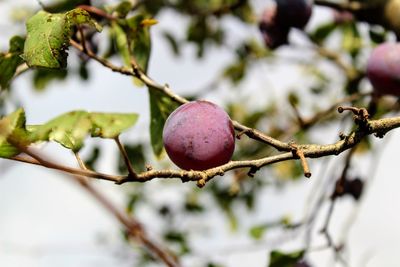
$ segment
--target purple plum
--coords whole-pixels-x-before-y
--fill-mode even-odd
[[[374,48],[368,60],[367,65],[367,76],[373,87],[374,91],[377,95],[391,95],[400,96],[400,43],[383,43]]]
[[[274,49],[280,46],[288,43],[289,28],[281,25],[277,23],[276,18],[276,11],[277,13],[276,5],[273,5],[266,8],[262,14],[261,19],[259,23],[259,28],[266,46],[271,49]]]
[[[232,123],[228,115],[223,109],[212,103],[207,101],[192,101],[181,106],[171,113],[166,122],[163,131],[163,138],[164,146],[169,157],[178,167],[187,170],[204,170],[222,165],[228,162],[231,158],[234,151],[235,143],[235,135]]]
[[[311,16],[312,12],[313,0],[276,0],[277,6],[277,10],[276,19],[278,24],[282,26],[298,28],[303,29],[308,22]]]

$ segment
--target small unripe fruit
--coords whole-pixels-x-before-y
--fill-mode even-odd
[[[400,43],[384,43],[376,47],[372,52],[368,60],[367,65],[367,76],[371,83],[373,87],[376,94],[381,95],[389,94],[391,95],[400,96]]]
[[[235,136],[232,123],[227,113],[222,109],[213,103],[206,101],[194,101],[185,104],[176,109],[168,118],[165,124],[163,132],[163,138],[164,146],[169,157],[178,167],[187,170],[203,170],[222,165],[228,162],[231,158],[234,150],[235,142]]]

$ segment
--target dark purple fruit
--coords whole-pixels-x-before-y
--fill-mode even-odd
[[[288,43],[289,27],[286,27],[277,23],[276,18],[276,13],[277,11],[276,6],[268,6],[264,11],[261,17],[259,24],[259,28],[263,38],[265,45],[269,48],[273,49]]]
[[[400,43],[384,43],[376,47],[372,52],[368,60],[367,65],[367,76],[371,83],[373,87],[376,94],[380,95],[384,95],[388,94],[391,95],[400,96]]]
[[[222,165],[228,162],[231,158],[234,150],[235,142],[235,135],[232,123],[227,113],[222,109],[213,103],[206,101],[192,101],[181,106],[172,113],[170,115],[165,124],[163,132],[163,138],[164,146],[169,157],[176,165],[185,170],[203,170]]]
[[[298,28],[303,29],[308,22],[311,16],[312,12],[312,8],[313,2],[310,0],[276,0],[277,6],[277,23],[282,26]]]

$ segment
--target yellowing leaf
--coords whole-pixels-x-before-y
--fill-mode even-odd
[[[158,23],[159,22],[155,19],[145,19],[141,21],[140,25],[144,27],[149,27],[154,25]]]

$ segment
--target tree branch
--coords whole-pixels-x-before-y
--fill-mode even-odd
[[[8,159],[12,160],[32,164],[41,166],[47,168],[56,170],[70,174],[74,175],[78,175],[86,177],[116,182],[116,183],[126,178],[125,176],[117,175],[111,175],[97,172],[89,170],[79,169],[74,168],[62,165],[46,160],[42,158],[36,153],[32,152],[31,149],[25,148],[19,146],[18,149],[22,152],[31,157],[28,158],[24,156],[18,155]]]
[[[199,171],[153,170],[148,171],[138,174],[136,178],[132,177],[125,177],[115,183],[121,184],[127,182],[143,182],[157,178],[180,178],[183,182],[190,181],[197,181],[199,186],[203,186],[204,184],[215,176],[224,174],[224,172],[234,169],[248,167],[255,171],[266,165],[281,161],[288,160],[301,157],[298,155],[293,155],[293,153],[284,153],[279,155],[254,160],[240,161],[232,161],[221,166],[200,172]],[[378,120],[367,120],[367,129],[360,128],[346,136],[342,136],[341,140],[333,144],[325,145],[308,144],[298,145],[297,148],[302,151],[301,158],[316,158],[331,155],[337,155],[359,143],[364,136],[375,133],[380,138],[387,132],[395,128],[400,127],[400,117],[394,118],[386,118]],[[114,65],[110,62],[98,56],[90,50],[85,51],[83,47],[75,41],[71,40],[71,45],[113,71],[138,78],[150,88],[161,92],[179,104],[183,104],[189,101],[177,95],[171,91],[168,85],[160,85],[148,76],[136,65],[135,61],[132,61],[132,68],[120,67]],[[242,134],[244,134],[253,139],[262,142],[271,146],[279,151],[292,152],[293,148],[290,143],[283,142],[267,135],[255,129],[243,125],[236,121],[232,121],[234,128]]]
[[[365,113],[365,109],[347,108],[340,108],[339,111],[350,110],[362,117],[358,119],[358,129],[354,131],[347,136],[342,135],[340,140],[333,144],[322,145],[310,144],[296,145],[296,153],[293,153],[293,144],[280,141],[264,134],[257,130],[243,125],[236,121],[232,121],[235,129],[251,138],[270,145],[278,150],[288,152],[277,155],[262,158],[254,160],[232,161],[220,166],[203,171],[165,170],[149,170],[136,175],[121,176],[104,174],[88,170],[76,169],[64,166],[45,160],[31,152],[29,149],[23,147],[19,149],[36,160],[33,160],[18,156],[11,158],[12,160],[23,161],[28,163],[40,165],[47,168],[55,169],[72,174],[88,177],[112,181],[118,184],[122,184],[126,182],[145,182],[157,178],[180,178],[183,182],[192,181],[197,181],[198,186],[203,186],[215,176],[222,175],[227,171],[240,168],[250,168],[249,174],[253,174],[258,170],[264,166],[278,162],[300,158],[306,176],[312,175],[309,171],[305,158],[317,158],[330,155],[337,155],[346,150],[355,146],[366,136],[372,134],[381,137],[390,130],[400,127],[400,117],[388,118],[376,120],[368,120]],[[173,100],[181,104],[189,101],[175,94],[169,89],[168,85],[161,85],[157,83],[140,70],[135,64],[132,64],[132,69],[118,67],[104,59],[99,57],[90,50],[86,50],[79,44],[71,40],[71,44],[79,50],[114,71],[127,75],[133,76],[138,78],[151,88],[162,92]],[[18,147],[18,139],[15,145]]]

